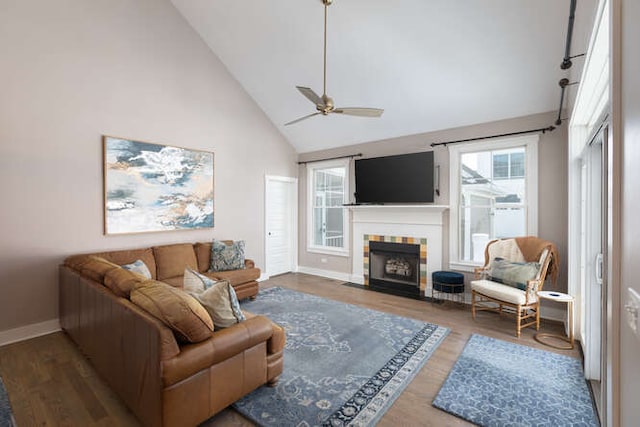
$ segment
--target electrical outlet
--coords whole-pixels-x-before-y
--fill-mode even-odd
[[[639,319],[640,309],[640,295],[632,288],[628,288],[628,300],[625,305],[625,309],[627,314],[627,321],[633,332],[640,338],[639,324],[638,326]]]

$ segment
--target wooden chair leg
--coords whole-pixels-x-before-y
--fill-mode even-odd
[[[540,325],[540,303],[538,302],[535,307],[536,313],[536,329],[538,332]]]
[[[475,321],[476,317],[476,311],[475,307],[476,299],[476,295],[474,291],[472,291],[472,317]]]
[[[521,306],[517,306],[517,323],[516,327],[517,337],[519,338],[521,335],[521,319],[522,313]]]

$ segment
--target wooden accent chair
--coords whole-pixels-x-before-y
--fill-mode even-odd
[[[548,273],[555,284],[559,261],[556,245],[551,242],[531,236],[493,240],[488,243],[485,250],[485,266],[475,269],[475,280],[471,281],[472,295],[472,317],[476,319],[476,312],[482,310],[498,312],[502,316],[503,312],[516,315],[516,335],[520,337],[522,328],[535,325],[538,331],[540,322],[539,299],[536,292],[541,291]]]

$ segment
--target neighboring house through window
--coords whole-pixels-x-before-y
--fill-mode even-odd
[[[537,234],[537,149],[538,135],[450,146],[450,193],[451,216],[450,239],[450,264],[453,269],[472,271],[473,267],[484,264],[484,250],[487,242],[493,239]]]
[[[342,205],[348,201],[348,192],[349,160],[344,160],[313,163],[307,165],[308,171],[307,179],[308,183],[308,218],[307,247],[308,251],[348,256],[348,222],[347,211]]]

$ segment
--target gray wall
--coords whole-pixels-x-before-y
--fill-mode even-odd
[[[0,332],[57,318],[57,266],[67,255],[81,252],[223,238],[247,240],[247,255],[256,260],[258,266],[264,266],[264,174],[297,176],[296,153],[168,0],[69,0],[65,1],[3,0],[0,4],[0,185],[2,197],[0,259]],[[101,134],[181,146],[215,152],[215,229],[107,237],[103,235],[102,164]]]
[[[566,172],[567,150],[567,127],[563,125],[553,132],[540,135],[539,152],[539,237],[555,242],[560,252],[561,266],[558,289],[566,291],[567,267],[562,261],[566,259],[567,247],[567,179]],[[305,161],[361,153],[366,157],[372,157],[431,150],[430,143],[505,133],[549,126],[554,122],[556,113],[547,113],[452,129],[373,142],[334,149],[300,154],[299,161]],[[347,274],[351,273],[351,258],[309,253],[306,249],[306,220],[307,216],[306,177],[306,166],[300,166],[299,175],[300,188],[299,193],[299,266],[333,271]],[[435,204],[449,205],[449,156],[447,148],[437,146],[434,150],[435,163],[440,166],[440,196],[435,199]],[[448,221],[444,228],[443,257],[443,269],[448,266]],[[327,262],[320,262],[324,258]]]
[[[640,181],[640,118],[640,55],[637,42],[640,38],[640,3],[636,0],[622,0],[613,2],[615,11],[613,24],[614,38],[613,61],[614,141],[614,150],[622,154],[622,186],[621,227],[622,233],[621,280],[619,284],[620,293],[620,301],[623,305],[627,303],[627,288],[632,288],[640,293],[640,228],[638,224],[638,214],[640,210],[640,196],[638,188]],[[619,316],[620,328],[619,332],[620,356],[619,372],[613,372],[620,380],[620,426],[638,426],[640,422],[640,408],[638,401],[640,394],[640,371],[637,366],[640,353],[640,338],[633,333],[627,322],[625,309],[611,313]],[[616,365],[618,361],[614,359],[609,361],[609,365]],[[618,337],[609,337],[615,343]],[[617,253],[618,245],[613,250]]]

